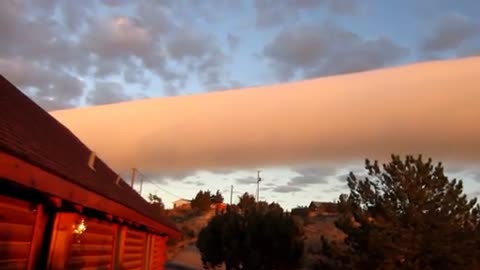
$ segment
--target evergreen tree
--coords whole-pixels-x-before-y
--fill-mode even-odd
[[[285,270],[295,269],[300,263],[303,252],[303,229],[289,214],[279,213],[277,207],[272,207],[273,211],[260,212],[253,208],[241,214],[229,207],[226,212],[212,218],[208,224],[200,233],[196,244],[201,253],[205,269],[213,269],[224,263],[227,270],[240,269],[258,270],[262,269],[269,270]]]
[[[239,196],[239,200],[238,207],[242,210],[244,211],[255,207],[256,203],[255,197],[246,192],[241,196]]]
[[[339,196],[338,209],[341,215],[336,223],[337,227],[347,235],[346,239],[340,244],[323,240],[323,256],[318,269],[479,269],[480,251],[480,209],[475,199],[468,200],[464,194],[462,181],[448,180],[441,163],[434,166],[431,159],[424,161],[420,155],[417,159],[408,155],[404,161],[398,156],[392,156],[392,161],[380,167],[376,160],[373,164],[366,159],[367,178],[360,180],[352,172],[347,179],[351,194]]]
[[[224,198],[220,192],[218,189],[214,195],[211,195],[211,202],[214,203],[223,203],[224,199]]]
[[[151,204],[156,208],[161,211],[164,211],[165,207],[163,202],[161,198],[154,194],[151,194],[151,192],[148,196],[150,204]]]
[[[195,208],[201,210],[199,211],[204,211],[209,210],[212,202],[211,198],[212,196],[209,190],[205,191],[200,190],[196,195],[195,198],[191,200],[191,204],[192,208]]]

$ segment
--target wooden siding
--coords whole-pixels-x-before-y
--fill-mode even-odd
[[[145,251],[147,242],[146,239],[146,233],[144,232],[128,228],[127,227],[125,234],[125,238],[123,244],[123,251],[121,265],[122,265],[121,270],[139,270],[143,269],[146,256]]]
[[[0,270],[35,269],[35,264],[38,257],[38,253],[44,232],[46,219],[43,215],[42,205],[32,205],[28,202],[4,196],[0,196]]]
[[[41,169],[18,158],[9,155],[0,151],[0,178],[10,179],[14,179],[15,182],[24,186],[38,190],[68,201],[82,206],[86,208],[95,209],[126,220],[134,221],[147,227],[155,232],[168,234],[170,237],[179,238],[181,234],[166,217],[162,217],[166,221],[152,219],[151,217],[146,216],[140,212],[100,195],[93,191],[88,190],[73,183],[69,182],[58,176]]]
[[[87,227],[86,231],[72,242],[72,245],[69,258],[64,269],[75,270],[85,270],[89,269],[96,270],[108,270],[112,269],[113,257],[114,253],[115,227],[113,224],[96,220],[86,220],[85,223]]]
[[[164,265],[166,261],[166,243],[167,237],[163,237],[156,235],[150,235],[150,254],[149,267],[148,269],[162,270],[164,269]]]

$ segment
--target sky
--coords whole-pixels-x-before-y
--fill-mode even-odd
[[[160,1],[146,0],[132,1],[110,0],[101,1],[7,0],[0,3],[0,73],[15,84],[47,111],[99,105],[141,99],[188,95],[263,85],[268,85],[394,66],[424,61],[480,55],[480,20],[477,13],[480,8],[480,2],[473,0],[459,1],[435,0],[413,1],[308,0],[210,1]],[[287,208],[307,204],[312,200],[333,200],[344,191],[347,171],[363,172],[363,159],[357,158],[347,162],[328,161],[278,166],[213,169],[166,172],[150,171],[138,166],[143,175],[156,184],[144,184],[143,193],[155,192],[169,204],[179,197],[192,198],[199,189],[221,190],[227,199],[230,186],[234,185],[234,198],[244,192],[254,193],[256,170],[262,169],[261,199],[279,202]],[[465,180],[466,192],[472,195],[480,195],[480,169],[478,164],[453,165],[448,171],[453,175]]]

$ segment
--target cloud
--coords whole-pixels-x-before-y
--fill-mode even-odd
[[[246,177],[242,178],[239,178],[234,181],[238,184],[244,185],[253,184],[257,183],[257,179],[253,177]]]
[[[169,56],[181,63],[185,64],[187,68],[187,72],[195,72],[201,84],[202,84],[208,89],[216,88],[222,84],[223,66],[227,63],[227,58],[222,49],[217,43],[214,36],[209,34],[200,32],[192,28],[186,28],[177,32],[167,44],[166,47]]]
[[[279,26],[298,20],[301,14],[305,12],[318,13],[320,12],[320,8],[325,8],[329,11],[333,12],[336,15],[351,15],[356,13],[360,9],[359,1],[355,0],[278,0],[274,1],[270,0],[255,0],[256,20],[256,25],[261,28]]]
[[[473,42],[469,44],[457,54],[460,57],[467,57],[480,56],[480,41],[478,42]]]
[[[394,63],[409,53],[407,49],[394,43],[389,39],[384,37],[372,40],[365,40],[355,34],[330,23],[326,23],[323,25],[305,24],[297,26],[288,27],[279,32],[263,49],[263,55],[280,80],[288,80],[296,77],[309,78],[326,75],[357,72],[386,66]]]
[[[480,93],[477,88],[479,78],[473,71],[480,70],[480,58],[464,58],[455,60],[431,62],[368,72],[241,90],[207,93],[169,98],[160,98],[54,112],[54,116],[90,147],[103,156],[108,163],[117,168],[137,166],[158,171],[175,169],[184,170],[227,168],[247,168],[251,166],[288,165],[307,162],[350,162],[354,160],[363,165],[363,158],[380,159],[388,158],[392,154],[423,154],[445,162],[452,161],[478,163],[480,127],[474,124],[480,114],[478,103]],[[439,80],[442,84],[431,84]]]
[[[125,101],[131,99],[125,92],[121,83],[108,81],[96,81],[94,90],[89,93],[86,98],[88,103],[94,105],[101,105],[119,102]]]
[[[124,5],[128,3],[128,0],[103,0],[102,2],[106,5],[108,6],[115,7]]]
[[[157,51],[156,53],[150,53],[156,50],[154,36],[143,26],[140,21],[130,17],[120,16],[105,18],[92,20],[89,25],[89,29],[81,38],[82,43],[79,45],[94,56],[92,61],[95,68],[94,76],[104,78],[111,75],[117,75],[121,74],[125,65],[131,67],[135,67],[134,60],[140,60],[143,66],[151,67],[151,70],[164,74],[165,68],[165,57]]]
[[[84,82],[75,76],[65,72],[58,72],[46,68],[38,64],[16,58],[12,59],[0,59],[0,73],[13,83],[31,96],[42,106],[47,110],[60,109],[72,106],[72,102],[83,94],[85,86]]]
[[[20,1],[0,1],[0,49],[0,72],[31,96],[35,101],[48,110],[71,107],[74,101],[82,96],[84,89],[84,83],[73,71],[85,70],[86,66],[84,62],[76,59],[83,59],[80,52],[74,50],[74,43],[62,34],[63,28],[61,24],[47,16],[37,16],[29,12],[31,3]]]
[[[235,49],[238,45],[240,41],[240,38],[236,35],[229,33],[227,35],[227,40],[229,47],[231,50]]]
[[[71,86],[75,81],[122,80],[126,90],[131,89],[128,84],[138,84],[145,90],[151,81],[160,81],[166,94],[177,95],[179,89],[184,89],[186,82],[196,78],[206,89],[214,88],[228,83],[229,79],[223,68],[228,59],[215,36],[204,31],[198,31],[188,17],[179,19],[176,15],[177,9],[174,1],[163,1],[141,0],[134,3],[126,1],[52,1],[0,1],[0,59],[5,67],[1,70],[12,82],[29,81],[28,87],[55,97],[29,94],[35,101],[47,109],[56,109],[75,106],[82,102],[83,94],[76,94],[74,98],[62,99],[62,91],[71,92],[78,89],[79,85]],[[37,70],[45,77],[40,84],[36,74],[15,71],[5,72],[6,62]],[[105,93],[96,93],[95,89],[89,94],[90,98],[101,96]],[[43,81],[50,81],[51,89],[45,90]],[[50,16],[52,10],[58,11],[58,16]],[[129,13],[120,12],[120,9],[129,9]],[[185,5],[178,8],[190,8]]]
[[[359,11],[361,6],[359,1],[353,0],[331,0],[327,1],[328,6],[334,13],[339,14],[347,15],[351,14],[355,14]]]
[[[183,182],[185,184],[186,184],[198,186],[200,187],[201,186],[205,186],[205,183],[201,181],[196,181],[188,180]]]
[[[188,28],[186,29],[182,29],[177,33],[173,37],[167,44],[166,47],[169,56],[178,61],[185,63],[190,70],[199,72],[201,81],[209,85],[215,84],[220,82],[220,74],[222,65],[226,62],[226,57],[221,48],[217,45],[213,36],[193,29]]]
[[[273,192],[282,193],[289,193],[298,192],[302,191],[302,189],[298,187],[289,185],[284,185],[282,186],[278,186],[272,189]]]
[[[455,178],[464,180],[471,180],[477,183],[480,183],[480,168],[478,167],[472,166],[472,168],[465,169],[461,171],[454,175]]]
[[[337,194],[339,195],[343,193],[347,193],[349,190],[348,186],[346,185],[337,185],[333,186],[323,190],[326,193],[332,193]]]
[[[326,184],[329,182],[326,178],[330,176],[335,174],[336,170],[336,166],[332,165],[331,166],[308,165],[294,167],[291,169],[300,175],[290,179],[287,185],[298,186],[306,186],[314,184]]]
[[[457,49],[467,41],[479,35],[480,33],[480,21],[476,21],[457,13],[450,13],[450,14],[438,20],[434,26],[432,31],[425,39],[422,44],[422,50],[427,53],[440,52],[448,50]]]

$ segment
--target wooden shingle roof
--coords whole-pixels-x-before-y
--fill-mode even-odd
[[[95,171],[88,167],[88,161],[92,151],[84,144],[69,130],[26,96],[5,78],[0,75],[0,151],[25,161],[76,185],[129,208],[152,220],[169,228],[174,232],[178,232],[174,224],[140,196],[135,190],[122,181],[116,181],[119,176],[98,157],[95,162]]]

